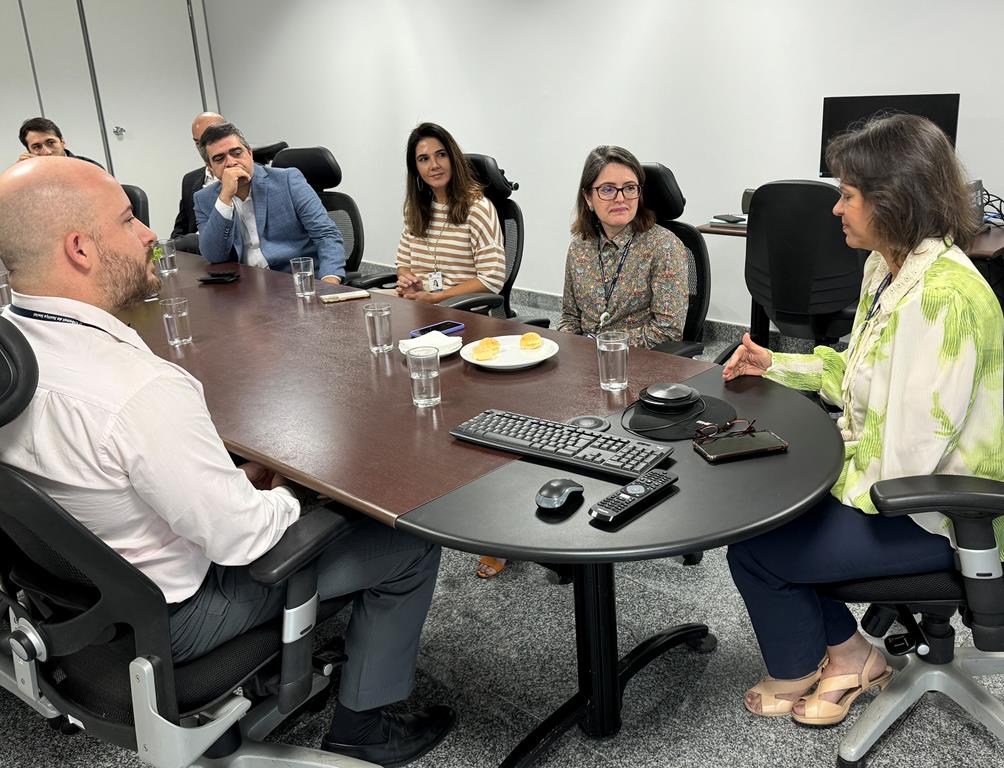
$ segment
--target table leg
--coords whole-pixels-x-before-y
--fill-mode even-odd
[[[613,563],[574,565],[575,611],[579,690],[543,721],[515,747],[499,768],[527,768],[535,763],[546,749],[577,721],[586,734],[594,738],[604,738],[616,734],[621,725],[620,715],[622,695],[628,681],[650,662],[669,649],[683,643],[700,652],[714,651],[717,641],[704,624],[686,624],[677,626],[648,638],[618,661],[614,571]]]

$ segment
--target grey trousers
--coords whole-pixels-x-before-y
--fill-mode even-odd
[[[361,516],[354,524],[356,528],[330,546],[318,560],[318,594],[321,600],[357,592],[345,640],[348,659],[342,671],[338,701],[357,712],[406,699],[411,691],[420,635],[433,594],[440,558],[440,547]],[[199,591],[176,608],[171,616],[172,649],[177,663],[195,658],[260,624],[280,616],[284,606],[285,588],[266,588],[250,579],[247,567],[212,565]]]

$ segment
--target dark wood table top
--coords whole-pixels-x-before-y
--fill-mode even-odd
[[[768,380],[748,376],[724,384],[718,366],[687,381],[703,394],[730,402],[740,417],[756,420],[756,428],[772,430],[789,443],[789,452],[711,466],[698,456],[689,439],[672,442],[675,449],[666,468],[680,477],[672,495],[618,528],[601,525],[587,515],[588,508],[627,482],[524,460],[507,464],[444,497],[433,500],[399,518],[398,527],[455,549],[541,562],[608,562],[663,557],[711,549],[764,532],[797,516],[827,493],[842,469],[844,452],[840,435],[826,412],[800,393]],[[546,481],[559,477],[570,477],[585,486],[581,506],[556,513],[537,511],[534,492]],[[610,432],[628,435],[613,418]]]
[[[361,300],[329,304],[296,298],[291,275],[230,264],[209,266],[199,256],[178,253],[179,272],[165,279],[160,297],[187,296],[194,342],[176,349],[167,345],[157,302],[147,302],[119,316],[134,327],[155,353],[185,368],[202,382],[211,415],[224,442],[233,453],[261,462],[297,482],[391,525],[401,515],[515,460],[516,456],[460,442],[448,435],[451,428],[489,407],[560,420],[583,414],[611,414],[633,401],[642,387],[654,381],[682,381],[713,367],[707,363],[645,350],[631,350],[629,390],[614,394],[599,389],[594,343],[590,339],[383,295],[373,297],[390,304],[393,339],[407,338],[410,330],[449,318],[465,323],[464,341],[536,330],[561,345],[557,355],[535,367],[512,372],[486,371],[464,362],[458,354],[442,359],[441,378],[443,401],[439,407],[420,409],[411,404],[410,381],[404,357],[396,350],[376,356],[368,351]],[[233,284],[200,285],[196,279],[211,269],[238,269],[242,278]],[[319,292],[345,290],[318,283]]]

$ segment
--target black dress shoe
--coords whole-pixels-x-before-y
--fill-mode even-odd
[[[422,756],[439,744],[455,723],[455,713],[451,708],[443,705],[436,705],[408,714],[383,713],[383,716],[389,725],[390,735],[384,742],[360,745],[339,743],[325,736],[322,740],[321,748],[326,751],[378,764],[387,768],[395,768],[406,764]]]

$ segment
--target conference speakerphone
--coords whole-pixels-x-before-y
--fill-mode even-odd
[[[673,447],[620,436],[568,424],[506,411],[487,410],[451,430],[450,434],[459,439],[510,452],[632,479],[655,467],[671,454]]]

